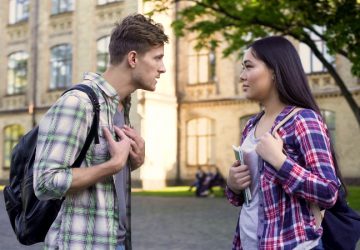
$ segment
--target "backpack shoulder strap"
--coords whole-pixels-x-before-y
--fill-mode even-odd
[[[297,108],[295,108],[282,120],[275,126],[272,132],[273,136],[278,130],[281,126],[282,126],[291,118],[299,111],[303,109],[304,108],[295,107]]]
[[[100,106],[97,95],[96,94],[93,89],[89,86],[84,84],[76,84],[76,85],[67,90],[63,93],[63,95],[68,92],[74,90],[78,90],[83,92],[87,94],[92,103],[93,107],[94,115],[92,125],[89,133],[86,139],[83,147],[78,157],[75,161],[72,167],[80,167],[81,164],[85,158],[85,156],[94,138],[97,145],[99,142],[98,129],[99,125],[100,111]]]
[[[310,209],[313,214],[315,218],[316,224],[316,228],[319,228],[321,224],[324,217],[325,210],[323,210],[321,211],[319,207],[316,203],[309,203],[310,205]],[[303,108],[296,107],[282,120],[274,127],[272,134],[274,135],[278,130],[281,126],[282,126],[299,111],[303,109]]]

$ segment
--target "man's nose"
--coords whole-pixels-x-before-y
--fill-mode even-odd
[[[166,69],[164,63],[162,63],[160,68],[159,71],[161,73],[165,73],[166,71]]]

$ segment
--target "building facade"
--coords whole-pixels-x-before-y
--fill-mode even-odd
[[[133,174],[134,185],[140,185],[146,189],[156,189],[171,184],[185,182],[193,179],[198,166],[202,166],[209,170],[217,166],[225,176],[234,158],[231,146],[239,144],[241,131],[248,118],[260,110],[259,105],[245,99],[239,81],[241,62],[234,57],[222,58],[221,48],[197,51],[193,47],[194,43],[192,37],[176,38],[172,32],[170,25],[176,14],[175,7],[166,14],[158,14],[153,17],[156,21],[161,22],[170,38],[170,43],[165,46],[165,61],[167,72],[161,78],[155,92],[138,91],[133,95],[131,117],[133,124],[146,141],[146,157],[144,166]],[[141,0],[89,0],[85,1],[65,0],[7,0],[1,2],[0,15],[1,38],[0,43],[0,179],[5,180],[9,177],[11,150],[21,136],[38,123],[45,112],[50,107],[66,88],[81,81],[83,73],[87,71],[103,72],[108,62],[107,48],[113,24],[128,14],[137,12],[144,13],[150,10],[150,6],[143,4]],[[301,56],[313,91],[326,119],[338,153],[344,176],[360,180],[360,159],[359,150],[360,142],[359,127],[351,111],[331,77],[305,46],[293,41]],[[360,102],[360,88],[359,79],[351,75],[349,62],[337,55],[334,60],[337,69],[358,102]]]
[[[180,125],[181,129],[180,144],[180,162],[183,180],[195,175],[198,166],[202,166],[206,169],[212,169],[217,166],[226,177],[229,168],[235,160],[231,145],[239,145],[241,137],[241,132],[249,118],[260,111],[259,105],[246,99],[242,90],[240,81],[241,63],[236,57],[223,58],[222,53],[223,48],[195,51],[192,38],[188,36],[179,41],[179,69],[177,73],[180,79],[178,92],[180,109]],[[360,133],[359,126],[349,106],[341,94],[332,77],[307,46],[292,39],[288,38],[298,50],[304,69],[308,76],[310,86],[326,122],[335,146],[342,172],[348,183],[359,183],[360,177],[360,168],[359,145]],[[360,100],[360,85],[359,78],[354,77],[351,73],[351,65],[348,60],[341,56],[331,56],[326,54],[326,48],[324,42],[318,41],[317,45],[321,48],[326,57],[330,59],[356,100],[359,106]]]
[[[11,151],[21,136],[38,123],[43,115],[62,93],[67,88],[81,81],[84,72],[90,71],[97,72],[103,72],[107,66],[108,60],[107,49],[111,32],[115,23],[127,15],[138,12],[143,8],[142,1],[126,0],[88,0],[84,1],[66,0],[8,0],[1,1],[0,16],[0,28],[1,32],[0,49],[0,80],[1,84],[0,89],[1,100],[0,105],[0,177],[5,183],[8,178],[10,167]],[[152,171],[153,166],[173,166],[176,159],[176,104],[174,85],[171,79],[173,70],[169,59],[166,63],[169,73],[161,79],[164,84],[160,84],[156,93],[139,92],[133,95],[132,102],[131,120],[133,124],[147,141],[156,141],[160,144],[155,148],[147,147],[147,163],[141,170],[134,172],[133,177],[135,182],[141,180],[144,186],[156,186],[159,182],[152,176],[161,176],[162,172]],[[173,48],[169,45],[165,49],[168,54]],[[152,120],[145,119],[147,116],[158,117]],[[161,117],[162,127],[156,126]],[[162,157],[162,152],[166,152],[167,157]],[[161,185],[165,185],[165,176]],[[164,136],[157,137],[158,133]]]

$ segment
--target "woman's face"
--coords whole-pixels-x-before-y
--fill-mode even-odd
[[[245,52],[243,59],[243,70],[240,76],[240,79],[242,83],[242,87],[246,98],[257,101],[261,102],[271,97],[271,96],[274,91],[275,86],[273,78],[273,71],[267,67],[265,63],[254,56],[251,48]]]

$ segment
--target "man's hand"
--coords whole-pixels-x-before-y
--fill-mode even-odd
[[[250,186],[251,182],[250,172],[247,165],[240,165],[240,161],[236,161],[230,168],[227,183],[228,186],[234,193],[239,194],[241,191]]]
[[[114,174],[118,172],[123,169],[126,164],[131,148],[131,139],[128,137],[126,135],[121,129],[115,126],[114,127],[115,132],[118,137],[119,137],[119,141],[114,140],[114,139],[110,132],[108,128],[104,127],[103,129],[104,135],[108,143],[109,148],[109,152],[112,158],[108,161],[114,166]]]
[[[145,143],[144,139],[140,136],[136,130],[125,125],[122,129],[122,130],[128,138],[130,138],[131,143],[130,154],[131,169],[134,170],[138,168],[144,163],[145,155]]]
[[[113,137],[108,128],[104,127],[103,130],[104,135],[108,143],[109,151],[111,158],[107,161],[94,166],[89,167],[85,168],[71,168],[73,176],[71,185],[67,193],[75,193],[85,189],[92,185],[104,180],[106,178],[115,174],[124,168],[128,159],[131,147],[131,141],[120,128],[114,126],[115,133],[120,139],[120,141],[115,141]]]

